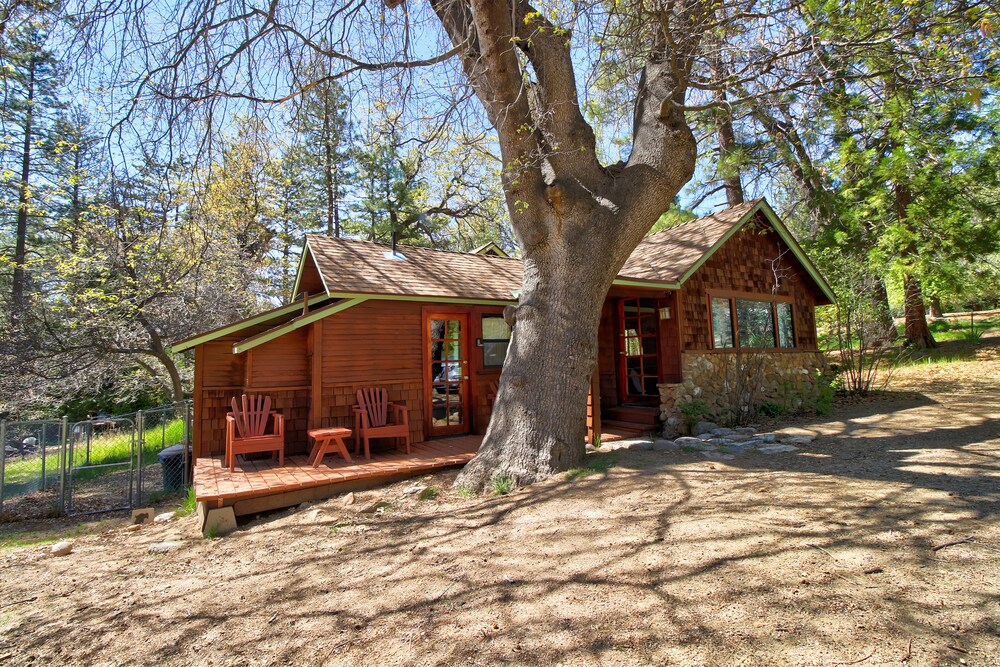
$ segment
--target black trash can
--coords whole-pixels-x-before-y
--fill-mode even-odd
[[[184,487],[184,475],[185,449],[187,449],[186,456],[190,470],[191,453],[190,448],[182,444],[176,444],[162,450],[157,456],[162,469],[163,479],[163,490],[167,492],[178,491]]]

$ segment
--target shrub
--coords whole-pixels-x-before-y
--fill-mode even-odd
[[[680,412],[687,422],[689,426],[693,426],[697,422],[707,419],[711,414],[711,410],[706,402],[700,399],[692,399],[692,400],[682,403],[680,407]]]
[[[778,404],[770,401],[765,401],[758,406],[757,411],[759,415],[770,417],[777,417],[785,414],[786,411],[784,406]]]
[[[501,496],[510,493],[514,487],[514,482],[513,477],[505,473],[500,473],[493,478],[492,485],[495,495]]]

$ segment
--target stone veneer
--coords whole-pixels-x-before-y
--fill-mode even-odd
[[[725,386],[725,364],[735,364],[736,356],[730,353],[712,353],[682,352],[682,382],[659,384],[661,404],[660,418],[664,424],[664,434],[668,437],[687,432],[688,424],[680,408],[683,404],[697,399],[705,403],[709,411],[707,418],[716,419],[723,415],[728,407]],[[830,370],[826,358],[820,351],[806,352],[765,352],[764,383],[760,400],[775,403],[791,413],[813,404],[819,396],[825,381],[823,377]]]

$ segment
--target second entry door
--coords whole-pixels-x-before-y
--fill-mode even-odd
[[[469,316],[462,313],[429,313],[425,319],[425,356],[427,367],[425,371],[425,403],[427,410],[428,435],[435,436],[462,434],[469,432],[469,377],[468,340]]]

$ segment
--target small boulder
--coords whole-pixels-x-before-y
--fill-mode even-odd
[[[128,532],[135,532],[142,529],[142,525],[137,523],[136,524],[132,524],[126,527],[124,530]]]
[[[65,540],[56,543],[52,545],[50,552],[52,556],[62,556],[69,555],[73,549],[73,541]]]
[[[717,428],[712,430],[712,435],[719,437],[727,437],[735,432],[734,430],[729,428]]]
[[[709,451],[704,451],[700,454],[708,459],[712,460],[723,461],[730,461],[735,459],[735,456],[732,454]]]
[[[665,439],[659,439],[653,442],[652,449],[655,451],[674,451],[680,448],[674,441]]]
[[[150,543],[147,550],[151,553],[166,553],[174,551],[184,546],[184,542],[180,540],[168,540],[166,541]]]
[[[740,427],[733,429],[735,434],[752,436],[756,434],[756,430],[754,427],[747,426],[743,427]]]
[[[342,499],[342,504],[345,506],[353,505],[356,501],[356,498],[354,492],[348,492]]]
[[[629,443],[628,449],[634,451],[651,451],[653,448],[653,442],[645,440],[640,440]]]
[[[172,512],[167,512],[156,515],[152,522],[156,523],[165,523],[173,520],[176,516],[176,512],[170,511]]]
[[[766,454],[789,453],[799,450],[795,446],[783,444],[773,444],[757,448],[757,451]]]
[[[802,446],[811,444],[815,439],[815,437],[810,435],[796,435],[788,437],[782,438],[782,442],[789,445],[797,445]]]
[[[700,421],[691,426],[691,436],[698,436],[704,434],[709,434],[714,430],[718,428],[718,424],[708,421]]]
[[[406,488],[402,490],[403,495],[418,495],[424,491],[428,488],[426,485],[416,484]]]
[[[776,443],[779,439],[777,435],[772,433],[766,433],[764,434],[758,434],[757,438],[765,443]]]
[[[704,450],[714,449],[717,444],[712,441],[707,441],[694,437],[681,437],[674,441],[677,446],[683,449]]]

